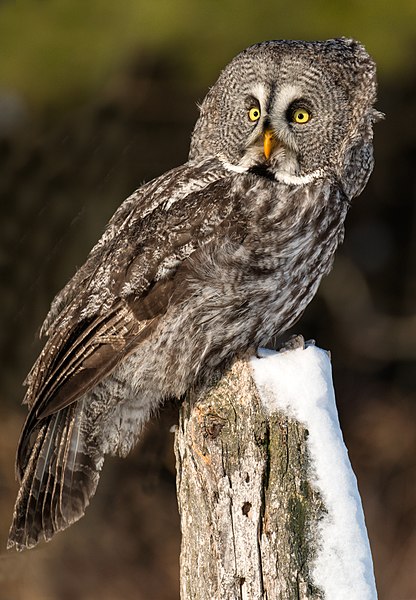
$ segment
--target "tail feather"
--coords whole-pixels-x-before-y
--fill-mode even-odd
[[[42,540],[48,540],[57,532],[64,529],[83,516],[90,499],[96,490],[103,461],[103,457],[96,446],[87,443],[86,437],[83,401],[81,400],[41,420],[37,427],[35,441],[30,452],[28,461],[24,468],[24,472],[14,511],[13,520],[9,535],[8,548],[15,546],[19,550],[32,547]]]

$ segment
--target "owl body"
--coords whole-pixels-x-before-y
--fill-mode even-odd
[[[100,424],[97,433],[106,445],[106,452],[126,454],[137,439],[139,422],[145,422],[155,406],[155,398],[180,397],[199,379],[206,377],[223,362],[234,355],[256,347],[289,328],[300,316],[314,295],[322,277],[331,267],[335,251],[343,235],[343,223],[347,207],[345,198],[336,199],[328,185],[320,182],[306,200],[303,193],[297,212],[282,210],[269,211],[265,203],[274,203],[275,184],[267,180],[259,182],[249,174],[245,185],[234,175],[230,178],[238,180],[230,186],[232,199],[241,198],[238,208],[240,219],[237,229],[233,231],[229,222],[224,227],[224,234],[193,253],[191,264],[186,266],[177,296],[173,296],[163,319],[139,349],[122,362],[113,375],[105,379],[93,392],[99,395]],[[275,228],[278,223],[290,231],[280,251],[276,251]],[[120,398],[114,403],[113,376],[118,381]],[[336,225],[331,215],[335,208],[338,216]],[[295,188],[290,199],[296,201],[297,194]],[[242,184],[244,193],[240,194]]]
[[[284,332],[298,319],[315,293],[322,277],[330,270],[336,248],[342,240],[345,218],[351,199],[361,191],[372,169],[372,124],[375,119],[375,66],[360,44],[345,39],[322,42],[267,42],[247,49],[228,65],[205,99],[192,138],[189,162],[142,187],[121,205],[85,263],[54,301],[43,328],[49,340],[27,379],[29,412],[19,445],[17,463],[21,486],[16,504],[9,543],[19,548],[32,546],[81,517],[95,491],[105,454],[127,454],[138,438],[142,425],[166,397],[179,396],[234,356],[267,341],[271,336]]]

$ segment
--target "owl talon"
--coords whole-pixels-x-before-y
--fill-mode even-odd
[[[278,350],[279,354],[280,353],[293,350],[301,348],[304,349],[309,342],[305,342],[304,337],[300,334],[296,334],[292,336],[285,342],[282,345]]]

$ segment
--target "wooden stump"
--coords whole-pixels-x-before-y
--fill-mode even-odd
[[[326,511],[319,494],[309,483],[307,440],[308,433],[301,424],[281,413],[267,414],[260,400],[249,362],[238,359],[229,371],[188,396],[180,409],[180,419],[175,441],[177,464],[177,489],[182,531],[181,564],[181,600],[292,600],[324,598],[321,591],[312,584],[310,569],[315,553],[313,527]]]

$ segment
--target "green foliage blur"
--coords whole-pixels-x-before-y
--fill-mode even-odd
[[[363,42],[376,60],[382,74],[395,75],[409,68],[408,57],[413,55],[415,37],[416,7],[414,0],[374,0],[370,1],[348,0],[316,1],[300,0],[293,2],[271,1],[221,0],[124,0],[120,3],[109,0],[4,0],[0,4],[0,86],[14,89],[35,107],[70,104],[83,99],[105,80],[108,76],[133,49],[139,47],[149,50],[165,47],[174,51],[189,68],[197,84],[205,84],[214,79],[218,71],[236,52],[253,43],[267,39],[319,39],[342,36],[354,37]]]

